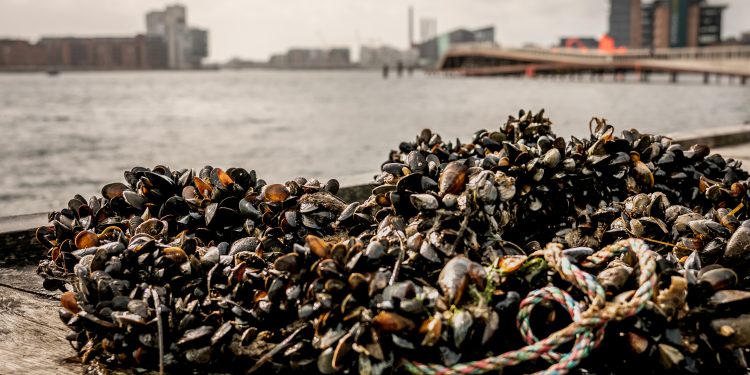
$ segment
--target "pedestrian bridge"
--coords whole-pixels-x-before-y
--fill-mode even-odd
[[[642,50],[635,50],[616,53],[607,53],[596,50],[561,49],[538,49],[534,48],[516,49],[506,49],[483,45],[458,45],[444,54],[437,65],[437,72],[470,76],[499,75],[519,75],[578,74],[582,73],[601,74],[609,73],[622,75],[630,72],[639,73],[642,80],[647,80],[650,73],[669,73],[673,81],[677,81],[677,75],[682,73],[703,74],[706,84],[710,75],[736,77],[744,84],[750,76],[750,46],[728,46],[693,48]]]

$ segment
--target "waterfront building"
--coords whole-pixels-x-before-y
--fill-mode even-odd
[[[57,68],[96,69],[108,70],[115,69],[143,69],[146,51],[145,37],[141,36],[130,37],[46,37],[39,40],[38,45],[46,51],[46,65]]]
[[[465,29],[459,29],[443,34],[437,36],[421,43],[416,46],[419,53],[419,59],[421,65],[430,67],[435,65],[445,52],[446,52],[452,47],[460,44],[471,43],[479,43],[491,45],[495,45],[495,36],[494,27],[490,26],[472,31]]]
[[[163,38],[166,34],[166,28],[165,11],[151,11],[146,14],[146,35],[154,37],[161,37]]]
[[[656,1],[652,4],[653,10],[652,8],[653,15],[652,22],[653,26],[652,31],[652,44],[654,48],[670,48],[670,9],[666,2],[667,1]]]
[[[610,0],[609,27],[609,35],[614,41],[616,47],[641,48],[641,37],[642,33],[641,18],[642,12],[640,0]]]
[[[327,51],[327,56],[325,56],[325,61],[327,65],[334,67],[349,67],[351,64],[350,52],[349,48],[333,48]]]
[[[44,37],[35,44],[20,40],[0,40],[0,69],[19,70],[50,69],[113,70],[166,69],[166,50],[162,39],[149,37],[144,35],[138,35],[134,37]]]
[[[194,28],[189,28],[189,37],[190,51],[188,55],[189,65],[196,68],[202,66],[202,59],[208,57],[208,31],[204,29]]]
[[[250,60],[246,60],[238,57],[234,57],[222,66],[225,68],[232,69],[247,69],[266,68],[269,66],[269,62],[265,62]]]
[[[268,62],[269,67],[283,69],[340,69],[352,67],[350,56],[350,52],[348,48],[334,48],[328,49],[306,48],[292,48],[285,53],[272,55]]]
[[[201,67],[202,61],[208,54],[208,30],[187,27],[185,6],[173,5],[162,11],[149,12],[146,16],[146,35],[115,37],[43,37],[35,44],[20,40],[0,40],[0,68],[16,70],[41,69],[99,69],[103,70],[126,69],[180,69]]]
[[[360,49],[359,66],[366,68],[372,68],[379,69],[386,65],[393,66],[397,66],[399,62],[405,66],[412,66],[417,64],[418,57],[418,53],[416,49],[401,50],[390,46],[371,47],[363,46]]]
[[[145,50],[145,55],[143,58],[143,69],[168,69],[168,60],[166,43],[163,38],[155,36],[143,35]]]
[[[703,46],[721,43],[721,18],[725,5],[709,5],[703,0],[658,0],[653,3],[653,25],[652,32],[653,46],[659,48],[671,48]]]
[[[288,51],[286,61],[287,67],[295,67],[299,68],[308,67],[319,62],[319,55],[323,54],[321,50],[313,49],[293,48]]]
[[[487,27],[475,30],[471,33],[473,34],[470,42],[481,43],[490,43],[495,44],[495,30],[494,26],[489,26],[491,27]]]
[[[723,12],[726,7],[725,5],[703,5],[700,9],[698,28],[697,44],[700,46],[713,45],[721,43],[722,15]]]
[[[654,5],[650,3],[648,4],[642,4],[641,9],[641,48],[653,48],[654,10]]]
[[[30,68],[46,66],[46,52],[44,48],[38,45],[34,45],[25,40],[5,39],[0,39],[0,68]]]
[[[154,11],[147,13],[146,17],[147,35],[153,37],[159,37],[163,38],[166,44],[167,52],[167,67],[174,69],[184,69],[189,67],[188,56],[189,46],[189,36],[186,21],[186,10],[184,6],[176,5],[172,5],[161,11]]]
[[[187,20],[187,11],[184,6],[176,4],[168,6],[163,10],[147,12],[146,19],[147,36],[163,38],[167,51],[167,67],[173,69],[182,69],[199,68],[202,63],[202,59],[207,56],[208,46],[208,34],[206,30],[188,27]]]
[[[272,54],[270,58],[269,57],[268,65],[269,67],[280,68],[285,68],[287,65],[287,54],[282,53],[280,54]]]

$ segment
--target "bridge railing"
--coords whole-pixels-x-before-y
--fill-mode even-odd
[[[628,50],[626,53],[615,55],[615,59],[643,59],[648,58],[674,60],[672,59],[689,60],[750,60],[750,45],[734,45],[730,46],[691,47],[681,48],[657,48],[652,50],[648,49],[642,49]]]
[[[715,46],[703,47],[669,48],[643,49],[633,49],[611,52],[594,49],[582,50],[584,49],[559,47],[549,48],[503,48],[483,43],[464,43],[451,46],[451,50],[480,50],[494,49],[542,55],[550,55],[592,59],[596,60],[615,61],[642,59],[685,60],[750,60],[750,45]]]

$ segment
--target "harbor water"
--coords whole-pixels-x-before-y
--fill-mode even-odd
[[[469,139],[476,129],[495,129],[519,109],[545,109],[558,136],[587,136],[590,117],[603,116],[619,130],[633,127],[655,133],[674,133],[686,130],[750,123],[750,87],[727,83],[702,85],[700,77],[682,78],[678,85],[656,78],[650,83],[589,82],[588,76],[581,80],[557,80],[506,78],[451,78],[418,74],[384,80],[378,72],[367,71],[249,71],[64,73],[53,78],[42,74],[0,74],[0,216],[61,209],[74,194],[95,195],[104,183],[122,180],[123,171],[137,165],[152,167],[161,163],[175,169],[200,168],[207,164],[222,167],[240,166],[254,170],[267,181],[281,182],[299,175],[324,180],[335,176],[344,184],[364,183],[376,173],[390,150],[428,126],[447,139]]]

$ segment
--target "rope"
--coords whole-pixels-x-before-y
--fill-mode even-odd
[[[425,364],[414,361],[404,360],[404,367],[413,374],[426,375],[453,375],[480,374],[491,371],[495,371],[527,361],[542,358],[552,363],[549,367],[537,374],[553,375],[564,374],[574,368],[594,350],[602,341],[606,324],[612,320],[620,320],[636,315],[653,298],[657,285],[656,264],[655,255],[641,239],[626,239],[606,247],[588,257],[581,265],[587,267],[602,264],[628,251],[633,251],[638,258],[639,263],[638,288],[630,299],[619,303],[607,302],[604,288],[598,283],[593,275],[583,271],[566,256],[562,252],[562,247],[558,244],[550,244],[543,251],[543,256],[553,270],[559,273],[561,277],[585,293],[589,301],[587,308],[583,312],[584,302],[577,302],[567,293],[553,286],[548,286],[531,292],[521,303],[518,316],[518,326],[528,345],[516,350],[480,360],[457,364],[447,367],[436,364]],[[532,308],[545,301],[557,302],[562,305],[574,321],[566,327],[541,340],[535,337],[531,331],[528,317]],[[561,354],[554,351],[557,347],[574,340],[573,348],[567,353]]]
[[[540,340],[532,333],[530,325],[530,312],[535,305],[543,304],[546,301],[554,301],[565,307],[573,321],[579,321],[581,317],[581,305],[574,300],[568,293],[554,286],[550,286],[533,291],[521,302],[517,319],[518,323],[517,326],[527,344],[533,344]],[[562,355],[551,350],[540,357],[552,363],[560,361]]]

